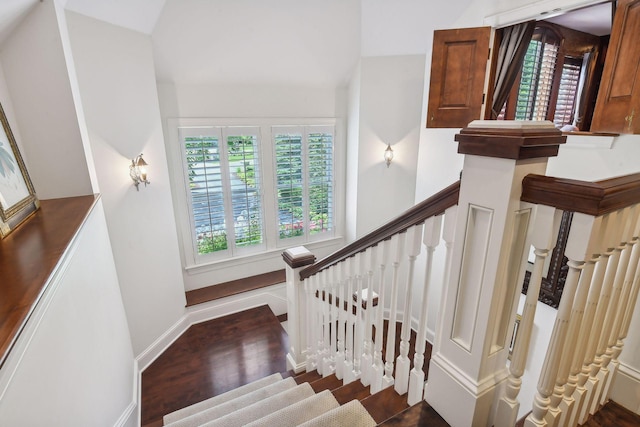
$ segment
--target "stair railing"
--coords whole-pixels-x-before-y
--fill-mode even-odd
[[[569,269],[538,384],[531,412],[524,422],[527,427],[548,425],[571,426],[582,424],[607,401],[611,382],[618,365],[618,360],[636,302],[640,285],[640,173],[593,183],[534,175],[527,176],[523,181],[522,202],[532,204],[534,213],[531,226],[530,239],[535,255],[530,282],[512,354],[506,386],[496,405],[495,426],[514,426],[519,408],[518,396],[529,347],[545,258],[555,245],[562,211],[574,212],[565,252]]]
[[[315,370],[323,376],[334,374],[346,384],[359,379],[363,385],[370,385],[372,394],[392,385],[402,395],[412,388],[411,400],[421,401],[424,387],[424,374],[422,370],[426,345],[427,297],[434,251],[441,240],[441,225],[443,221],[450,226],[446,239],[446,248],[450,249],[453,235],[451,228],[454,223],[460,183],[456,182],[378,229],[340,250],[317,262],[312,254],[303,247],[289,249],[282,255],[287,264],[288,310],[289,324],[298,323],[293,334],[289,333],[290,349],[287,358],[289,368],[297,372]],[[414,285],[416,261],[424,244],[427,254],[424,284]],[[413,299],[423,301],[417,316],[412,316]],[[399,351],[395,347],[397,327],[401,341]],[[412,323],[418,324],[416,336],[420,339],[412,338]],[[415,348],[414,354],[410,354],[410,346]]]

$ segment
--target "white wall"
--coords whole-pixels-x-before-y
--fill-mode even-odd
[[[0,371],[0,426],[50,426],[54,427],[89,426],[137,426],[135,372],[134,357],[107,230],[102,204],[99,200],[49,283],[29,322]]]
[[[4,43],[0,52],[0,58],[19,131],[22,153],[38,197],[44,199],[85,195],[93,193],[71,90],[56,13],[56,6],[52,0],[37,5]]]
[[[424,55],[405,55],[401,56],[369,57],[362,58],[360,68],[360,86],[357,159],[350,159],[349,164],[358,161],[357,201],[356,237],[361,237],[414,205],[415,181],[420,128],[420,119],[419,112],[421,108],[424,67]],[[383,157],[387,144],[391,144],[394,154],[393,162],[388,168],[385,163]]]
[[[184,313],[185,298],[179,259],[178,245],[170,192],[168,171],[157,95],[150,37],[68,11],[67,17],[70,39],[90,142],[105,209],[119,280],[132,338],[134,352],[137,356],[182,317]],[[132,158],[143,152],[149,165],[150,185],[137,192],[128,174],[128,167]]]

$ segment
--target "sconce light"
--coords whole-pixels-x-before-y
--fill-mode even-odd
[[[389,143],[384,153],[384,159],[386,163],[386,164],[388,168],[394,156],[394,154],[392,148],[391,149],[390,145]]]
[[[134,183],[138,192],[140,183],[144,183],[146,188],[146,185],[151,183],[147,178],[147,169],[148,164],[146,162],[143,158],[143,154],[141,154],[131,161],[130,170],[130,176]]]

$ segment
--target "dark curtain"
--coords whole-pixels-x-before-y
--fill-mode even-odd
[[[583,129],[585,116],[587,110],[589,105],[589,96],[590,88],[594,87],[595,74],[595,70],[599,54],[598,46],[591,51],[584,54],[583,63],[583,67],[577,93],[577,99],[575,109],[573,124],[581,130],[587,130],[589,129]]]
[[[533,35],[536,25],[536,21],[530,21],[508,27],[503,29],[502,38],[499,48],[496,69],[492,111],[492,119],[497,118],[506,100],[520,70],[529,44]]]

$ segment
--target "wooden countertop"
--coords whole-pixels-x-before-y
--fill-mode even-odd
[[[50,277],[81,226],[98,199],[100,195],[89,195],[76,197],[47,200],[42,200],[40,209],[10,234],[0,241],[0,367],[1,367],[49,282]]]

